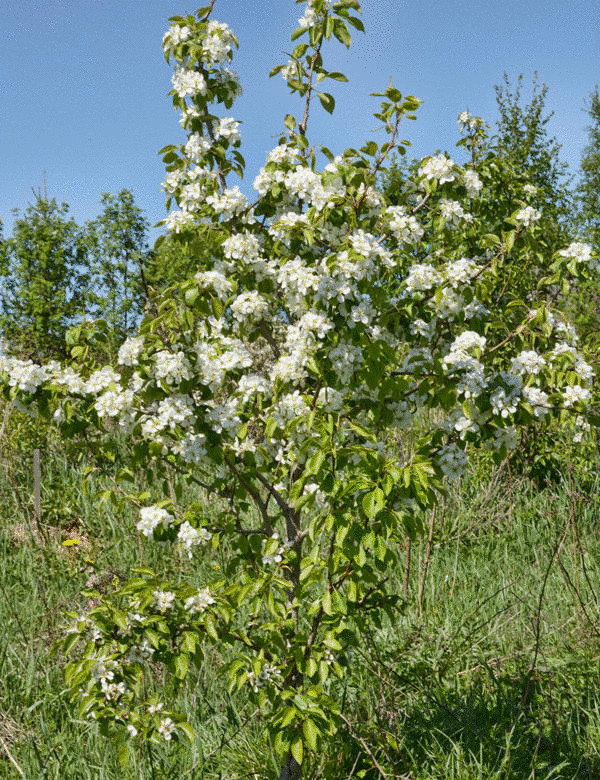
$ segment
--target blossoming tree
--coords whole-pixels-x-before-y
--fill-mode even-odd
[[[152,681],[158,664],[183,681],[191,664],[201,665],[207,643],[229,649],[223,675],[231,691],[245,689],[261,710],[273,745],[282,757],[280,778],[299,778],[306,750],[313,751],[346,720],[331,678],[342,677],[367,621],[392,613],[399,597],[386,588],[404,539],[420,534],[423,514],[465,470],[470,450],[488,446],[499,460],[518,444],[521,425],[573,418],[585,436],[585,412],[592,398],[590,366],[578,351],[569,325],[541,299],[523,301],[504,288],[506,276],[544,250],[535,229],[540,214],[527,203],[527,192],[501,232],[483,233],[475,214],[493,206],[474,163],[463,168],[445,154],[425,158],[404,189],[403,202],[390,207],[376,186],[392,150],[405,150],[399,135],[401,119],[413,118],[420,101],[387,86],[377,116],[386,138],[336,155],[309,140],[309,116],[316,101],[332,112],[334,97],[319,90],[326,79],[345,81],[343,74],[326,71],[321,50],[332,37],[349,46],[351,26],[361,29],[358,0],[309,0],[292,38],[298,41],[287,63],[275,68],[302,102],[300,118],[285,116],[285,132],[255,179],[256,200],[251,203],[229,177],[244,170],[238,121],[216,113],[221,104],[229,111],[241,89],[229,65],[237,42],[229,27],[210,19],[213,3],[193,16],[175,17],[163,41],[166,58],[175,63],[172,97],[188,136],[187,144],[163,149],[167,170],[165,189],[174,208],[165,221],[167,230],[187,242],[210,240],[215,255],[203,258],[195,276],[167,292],[135,336],[121,345],[117,366],[42,365],[5,358],[1,366],[8,395],[55,417],[67,436],[76,430],[119,426],[132,441],[127,478],[136,469],[159,474],[166,464],[203,490],[216,510],[169,495],[151,504],[142,496],[130,496],[137,513],[137,531],[148,541],[174,542],[190,556],[178,583],[146,568],[73,621],[62,647],[73,656],[65,675],[82,712],[115,736],[125,756],[134,740],[168,741],[193,736],[184,716],[171,711]],[[597,264],[586,245],[575,243],[546,260],[549,285],[569,274],[586,276]],[[228,565],[201,582],[195,562],[220,547]],[[477,128],[477,120],[464,112],[458,120],[466,136]]]

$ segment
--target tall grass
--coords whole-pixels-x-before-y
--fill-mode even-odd
[[[573,481],[539,489],[504,472],[482,471],[460,484],[434,517],[425,518],[431,534],[403,552],[407,565],[392,574],[391,588],[407,597],[397,615],[365,630],[362,646],[353,654],[348,679],[332,683],[343,706],[345,729],[304,769],[306,778],[401,777],[422,780],[460,778],[600,778],[600,687],[597,680],[600,632],[600,543],[597,530],[600,505],[598,485],[582,493]],[[84,465],[74,466],[55,442],[56,452],[43,449],[42,522],[37,524],[32,498],[30,449],[18,447],[0,462],[0,771],[0,776],[83,780],[87,778],[277,778],[279,764],[263,740],[261,719],[241,693],[230,697],[212,671],[220,659],[218,649],[180,691],[165,677],[164,685],[176,707],[188,713],[197,735],[193,745],[153,746],[136,755],[127,771],[119,767],[115,751],[91,723],[78,720],[66,699],[59,656],[48,653],[62,631],[62,611],[86,609],[81,591],[91,584],[104,590],[136,565],[146,564],[184,576],[190,563],[170,549],[139,543],[132,516],[98,503],[93,490],[82,491]],[[208,557],[203,566],[219,565],[218,559]]]

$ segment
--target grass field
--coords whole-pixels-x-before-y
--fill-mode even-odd
[[[395,618],[365,632],[363,646],[353,655],[350,675],[336,692],[343,704],[348,728],[305,769],[306,778],[382,777],[376,765],[394,768],[384,776],[420,780],[461,778],[600,778],[600,543],[598,532],[600,484],[584,492],[569,478],[542,490],[508,472],[482,468],[459,486],[435,516],[428,517],[429,536],[402,554],[411,564],[392,574],[392,589],[406,595],[405,605]],[[86,603],[79,591],[92,584],[102,590],[139,563],[184,574],[192,564],[169,549],[140,543],[132,516],[120,516],[82,488],[83,466],[68,465],[61,450],[42,449],[42,516],[39,522],[34,507],[30,452],[24,447],[3,454],[0,480],[0,776],[83,780],[87,778],[277,778],[279,764],[263,741],[261,720],[241,693],[230,698],[214,675],[215,656],[177,692],[167,678],[163,686],[189,716],[197,734],[194,745],[153,746],[125,770],[119,767],[115,750],[91,723],[78,720],[67,699],[61,674],[62,658],[49,650],[61,635],[64,610],[82,611]]]

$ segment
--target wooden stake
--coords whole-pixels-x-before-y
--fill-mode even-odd
[[[34,501],[36,523],[38,526],[38,530],[41,523],[41,477],[40,454],[40,450],[36,447],[33,452],[33,479]]]

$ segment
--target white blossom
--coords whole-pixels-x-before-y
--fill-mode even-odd
[[[121,415],[126,410],[130,408],[133,402],[133,391],[127,390],[122,392],[118,391],[107,390],[95,400],[94,406],[99,416],[117,417]]]
[[[481,191],[483,185],[477,173],[472,170],[466,170],[463,175],[463,182],[467,192],[468,197],[473,198],[477,197]]]
[[[98,394],[104,390],[109,388],[113,385],[119,387],[120,383],[120,375],[109,366],[106,366],[94,372],[93,372],[83,386],[83,392],[91,394]]]
[[[221,194],[217,194],[211,195],[206,198],[206,202],[219,212],[224,220],[228,220],[244,211],[248,206],[248,202],[246,196],[240,191],[237,185],[232,188],[224,190]]]
[[[239,122],[230,117],[222,117],[219,121],[218,125],[215,128],[214,132],[217,139],[221,138],[227,141],[231,144],[238,144],[241,140],[241,135],[239,131]]]
[[[131,366],[138,365],[140,356],[142,352],[144,344],[144,338],[139,336],[127,338],[120,347],[118,353],[118,362],[120,365]]]
[[[170,610],[174,607],[176,596],[174,592],[157,589],[153,594],[153,602],[158,611],[163,614]]]
[[[187,520],[179,526],[178,537],[178,541],[186,552],[188,552],[189,557],[192,557],[192,548],[210,541],[212,534],[204,528],[201,527],[197,529],[192,526]]]
[[[580,385],[576,385],[572,386],[568,386],[563,393],[563,402],[565,407],[568,408],[578,403],[586,404],[589,403],[592,397],[591,393],[588,389],[584,388]]]
[[[189,136],[185,148],[186,155],[193,163],[201,163],[204,157],[211,148],[211,140],[197,132],[195,132]]]
[[[172,50],[177,45],[188,40],[191,36],[192,32],[187,25],[179,25],[175,24],[170,27],[168,31],[164,34],[162,43],[164,51]]]
[[[445,219],[446,225],[452,228],[457,227],[461,220],[472,221],[472,216],[466,213],[459,202],[451,199],[441,199],[439,203],[441,216]]]
[[[572,242],[567,248],[560,251],[559,254],[566,258],[573,259],[578,263],[583,263],[597,270],[600,266],[600,260],[592,258],[592,248],[589,244],[581,242]]]
[[[201,287],[205,289],[213,289],[219,298],[226,298],[232,291],[232,284],[223,273],[215,270],[197,272],[194,277]]]
[[[533,223],[540,220],[541,216],[541,212],[530,206],[527,206],[519,211],[515,216],[515,219],[517,222],[525,227],[529,227]]]
[[[173,74],[172,79],[173,87],[177,95],[181,98],[189,97],[193,98],[199,95],[205,95],[207,88],[206,82],[201,72],[189,70],[177,65]]]
[[[451,286],[455,288],[470,281],[475,274],[480,270],[480,267],[474,260],[462,257],[458,260],[448,263],[446,267],[446,272],[447,278]]]
[[[160,350],[153,355],[154,367],[154,376],[158,379],[164,379],[167,384],[171,386],[179,384],[184,380],[191,379],[193,375],[190,364],[183,351],[172,352],[167,350]]]
[[[152,537],[155,528],[161,525],[167,529],[172,523],[175,518],[163,508],[153,505],[154,506],[144,507],[140,510],[140,519],[136,526],[145,536]]]
[[[268,302],[256,291],[245,292],[235,298],[231,304],[231,310],[234,317],[240,324],[250,321],[254,322],[263,318],[268,313]]]
[[[172,738],[172,734],[175,729],[175,725],[171,718],[166,718],[160,721],[158,731],[159,735],[166,741],[170,741]]]
[[[495,430],[492,446],[494,449],[499,450],[504,447],[509,451],[516,449],[518,442],[518,434],[516,428],[513,426],[507,426]]]
[[[468,462],[468,458],[466,452],[453,443],[451,443],[441,448],[437,456],[437,461],[442,471],[447,478],[453,481],[464,474]]]
[[[514,372],[518,374],[524,374],[528,373],[536,376],[546,365],[546,360],[539,354],[532,350],[524,350],[512,360],[511,369]]]
[[[406,286],[410,292],[418,292],[430,290],[431,288],[441,284],[442,278],[439,272],[430,264],[413,264],[405,281]]]
[[[196,594],[187,598],[185,602],[185,610],[192,614],[203,613],[207,607],[215,603],[215,599],[211,594],[208,588],[200,589]]]
[[[522,394],[524,399],[532,406],[534,415],[537,418],[543,418],[548,412],[548,395],[540,389],[533,386],[528,386],[523,388]]]
[[[454,181],[456,177],[455,168],[455,164],[453,160],[444,155],[438,155],[426,159],[421,165],[419,169],[419,176],[427,180],[436,180],[441,184]]]
[[[389,227],[397,241],[401,243],[415,244],[423,235],[424,231],[415,217],[407,213],[406,209],[401,206],[389,206],[385,212],[385,216],[389,218]]]
[[[190,211],[182,210],[176,210],[169,213],[165,220],[165,224],[168,231],[178,233],[187,228],[194,220],[194,216]]]

